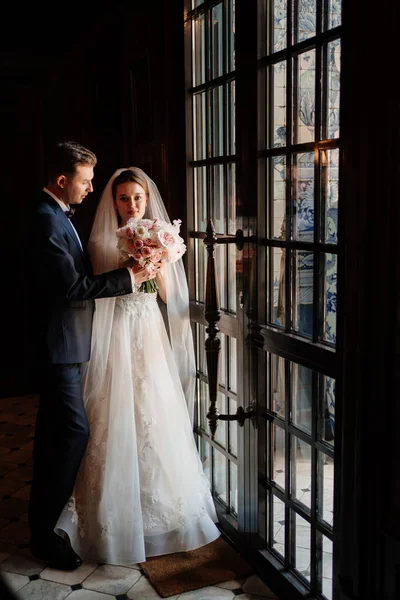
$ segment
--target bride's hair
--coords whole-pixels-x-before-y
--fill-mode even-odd
[[[112,196],[115,202],[116,198],[116,194],[117,186],[124,183],[131,182],[139,184],[144,190],[148,199],[149,195],[149,192],[147,180],[143,172],[139,169],[132,167],[121,172],[120,174],[116,176],[112,183]]]
[[[131,167],[131,168],[123,170],[120,174],[116,176],[112,182],[111,187],[111,194],[113,199],[114,205],[116,208],[116,203],[117,187],[122,184],[130,182],[139,184],[144,190],[146,195],[147,201],[149,200],[149,188],[148,184],[147,179],[143,171],[139,168]],[[123,224],[119,213],[116,209],[118,225],[119,227]]]

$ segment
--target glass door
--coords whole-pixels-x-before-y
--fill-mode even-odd
[[[257,362],[258,440],[258,541],[266,561],[281,565],[282,571],[300,591],[317,597],[332,598],[334,522],[333,518],[335,447],[336,310],[337,282],[340,131],[339,127],[341,0],[276,0],[259,3],[258,69],[259,85],[258,160],[259,185],[258,226],[258,279],[265,284],[258,292],[257,320],[261,336],[254,358]]]
[[[209,378],[206,363],[205,342],[208,336],[205,315],[205,302],[207,271],[207,253],[204,241],[208,224],[211,220],[218,238],[233,237],[240,225],[236,209],[235,69],[235,0],[211,1],[190,0],[185,3],[185,46],[187,89],[187,179],[189,247],[189,283],[191,299],[191,313],[196,339],[197,373],[197,415],[195,431],[199,451],[205,472],[210,481],[222,528],[234,534],[238,527],[240,507],[239,491],[241,487],[239,483],[241,453],[238,426],[235,421],[219,421],[214,437],[211,433],[207,416],[210,402]],[[239,368],[242,336],[237,316],[237,250],[234,243],[217,246],[215,257],[218,280],[220,317],[218,323],[220,344],[216,407],[220,414],[231,415],[236,414],[241,381]]]
[[[340,245],[338,225],[340,145],[339,113],[340,101],[341,0],[259,0],[254,3],[243,0],[185,1],[185,53],[186,61],[187,185],[191,314],[197,342],[197,422],[195,431],[204,468],[210,480],[223,531],[234,539],[259,565],[285,581],[287,591],[322,598],[333,599],[333,578],[335,433],[336,327],[337,261]],[[209,426],[210,380],[206,365],[205,340],[215,333],[221,343],[217,388],[217,410],[228,419],[242,407],[251,417],[242,422],[219,419],[214,437]],[[205,318],[207,254],[203,239],[213,236],[211,221],[216,236],[215,263],[219,294],[214,333]],[[236,231],[243,230],[245,243],[241,251],[234,244]]]

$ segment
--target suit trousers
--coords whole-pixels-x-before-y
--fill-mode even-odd
[[[71,495],[77,475],[89,438],[89,426],[84,408],[81,385],[81,364],[49,364],[42,369],[40,381],[40,400],[36,418],[33,457],[33,475],[28,512],[31,534],[31,541],[45,545],[50,541],[56,523],[61,512]]]

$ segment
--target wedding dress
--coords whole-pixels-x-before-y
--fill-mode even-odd
[[[115,359],[107,365],[102,384],[103,394],[85,406],[91,430],[89,444],[79,472],[73,495],[64,510],[57,524],[56,531],[68,533],[73,549],[85,560],[122,565],[143,562],[147,557],[195,549],[216,539],[220,534],[215,524],[217,518],[208,481],[204,474],[194,439],[190,420],[178,372],[156,294],[136,292],[116,299],[110,341],[110,355]]]

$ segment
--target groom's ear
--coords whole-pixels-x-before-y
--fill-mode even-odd
[[[59,187],[64,188],[67,181],[67,179],[65,175],[60,175],[56,177],[56,182]]]

